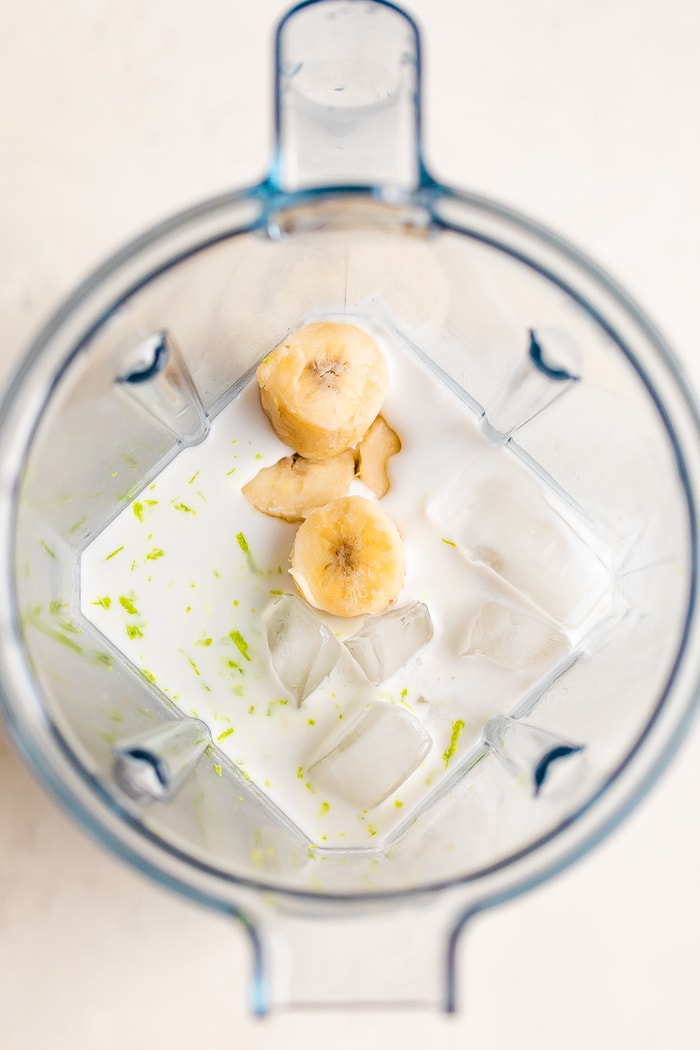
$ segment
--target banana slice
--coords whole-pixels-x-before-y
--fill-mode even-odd
[[[380,500],[388,492],[390,485],[387,467],[389,458],[400,451],[402,446],[398,435],[388,425],[382,416],[378,416],[362,439],[357,449],[358,465],[357,476]]]
[[[389,382],[388,366],[375,341],[365,332],[348,323],[320,322],[303,326],[289,336],[262,361],[256,372],[263,409],[280,439],[303,456],[313,459],[321,459],[336,455],[351,447],[366,431],[381,409]]]
[[[311,512],[298,530],[291,555],[290,573],[303,597],[313,606],[328,613],[345,617],[382,612],[396,599],[402,589],[405,572],[405,558],[402,540],[395,524],[375,503],[358,496],[350,496],[337,499]]]
[[[254,507],[266,514],[291,522],[302,521],[310,511],[346,494],[353,479],[355,466],[354,455],[350,449],[338,456],[316,461],[305,459],[297,454],[282,458],[272,466],[261,469],[256,476],[242,487],[243,494]]]

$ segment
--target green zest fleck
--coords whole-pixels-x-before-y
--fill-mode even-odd
[[[449,746],[442,756],[445,764],[445,768],[447,768],[450,760],[455,753],[460,736],[464,728],[465,724],[463,720],[459,719],[452,722],[452,728]]]
[[[156,680],[155,676],[151,672],[144,668],[142,668],[141,671],[144,676],[151,682],[155,684]]]
[[[217,736],[216,740],[219,742],[230,736],[234,733],[234,727],[229,727],[223,731]]]
[[[70,529],[68,533],[70,535],[74,534],[88,519],[86,515],[76,522]]]
[[[132,600],[126,596],[121,595],[118,600],[120,604],[126,611],[130,615],[139,615],[138,611]]]
[[[321,805],[318,814],[318,818],[325,816],[329,812],[330,808],[330,804],[326,801],[321,803]]]
[[[188,660],[190,665],[193,669],[195,672],[196,676],[201,676],[201,672],[199,670],[195,661],[190,657],[188,657]]]
[[[121,545],[113,551],[108,555],[106,556],[105,560],[109,560],[114,557],[118,554],[124,549],[124,545]]]
[[[269,593],[274,596],[281,596],[284,592],[280,590],[270,590]]]
[[[375,836],[377,833],[377,829],[375,825],[371,823],[370,822],[367,826],[368,830],[368,833],[370,837]]]
[[[164,555],[164,551],[159,548],[154,548],[146,554],[146,560],[156,560],[160,558]]]
[[[307,719],[307,724],[310,726],[314,726],[315,724],[315,720],[311,718]]]
[[[235,472],[237,468],[235,466],[226,472],[226,476],[230,476]]]
[[[241,674],[243,674],[243,669],[239,664],[229,658],[226,662],[227,666],[237,671]]]
[[[91,604],[100,606],[105,609],[109,609],[111,605],[111,599],[108,595],[103,597],[98,597],[97,600],[92,602]]]
[[[138,521],[143,522],[143,503],[136,501],[133,505],[132,509],[134,514]]]
[[[248,710],[248,714],[252,716],[255,712],[255,706],[253,705],[251,705]]]
[[[126,633],[130,639],[134,639],[138,637],[143,637],[143,633],[139,626],[132,624],[126,624]]]
[[[456,548],[457,544],[453,541],[449,540],[445,538],[442,538],[442,542],[447,545]]]
[[[41,545],[51,558],[56,559],[56,555],[54,551],[44,542],[46,541],[41,540]]]
[[[409,689],[405,688],[401,690],[400,697],[402,701],[405,700],[406,697],[408,693],[408,690]]]
[[[192,508],[182,502],[178,502],[173,505],[175,510],[196,515],[196,511]]]
[[[94,661],[106,667],[110,670],[112,670],[113,664],[112,656],[108,653],[102,651],[96,650],[93,654]]]
[[[260,572],[255,563],[247,541],[243,533],[239,532],[236,536],[237,542],[241,550],[245,555],[250,571],[259,575]]]
[[[213,769],[216,775],[220,777],[222,776],[222,766],[218,764],[213,765]]]
[[[52,600],[49,605],[49,613],[57,619],[59,627],[63,630],[74,634],[78,634],[82,633],[80,629],[76,627],[70,619],[61,615],[63,609],[67,607],[68,603],[62,600]]]
[[[246,661],[250,661],[249,648],[247,643],[240,632],[238,630],[229,631],[229,637],[234,643]]]
[[[396,799],[394,803],[394,804],[396,808],[400,808],[403,806],[403,802],[401,800],[397,799]]]
[[[41,606],[36,606],[29,610],[25,615],[24,619],[45,635],[53,640],[58,642],[75,652],[79,653],[83,653],[83,648],[72,639],[68,637],[63,633],[45,624],[41,618]],[[73,628],[73,633],[81,633],[75,628]]]
[[[196,479],[199,475],[200,471],[198,470],[197,470],[188,481],[188,484],[192,485]]]
[[[205,637],[195,642],[196,645],[208,647],[211,646],[212,642],[213,641],[211,637]]]
[[[303,779],[303,768],[304,767],[300,766],[297,768],[297,772],[296,775],[299,780]]]

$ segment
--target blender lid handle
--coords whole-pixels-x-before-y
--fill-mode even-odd
[[[321,186],[379,186],[411,191],[431,181],[424,168],[421,155],[420,114],[421,71],[419,31],[410,16],[386,0],[308,0],[289,11],[278,25],[275,48],[275,147],[269,178],[271,186],[287,192]]]

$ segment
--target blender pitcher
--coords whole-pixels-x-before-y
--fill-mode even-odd
[[[695,704],[698,676],[696,501],[700,476],[698,416],[671,353],[640,308],[594,264],[550,232],[495,203],[436,183],[420,157],[420,39],[411,17],[385,0],[312,0],[291,10],[278,27],[276,42],[276,146],[269,176],[259,184],[188,209],[129,244],[89,277],[38,335],[5,394],[0,429],[3,500],[0,504],[2,710],[19,751],[58,800],[109,849],[163,884],[239,920],[253,951],[252,1007],[384,1004],[456,1009],[455,944],[470,917],[535,885],[584,853],[621,819],[655,779],[683,737]],[[386,502],[405,537],[408,576],[393,619],[326,626],[341,662],[368,645],[385,669],[376,676],[329,672],[298,708],[270,667],[268,622],[297,597],[286,567],[296,527],[262,515],[241,498],[241,485],[284,454],[259,409],[254,369],[271,350],[300,326],[322,320],[346,321],[373,334],[391,362],[385,415],[400,437]]]

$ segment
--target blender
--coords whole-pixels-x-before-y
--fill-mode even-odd
[[[255,952],[254,1004],[261,1013],[273,1002],[418,1001],[454,1009],[454,948],[467,917],[534,884],[584,851],[617,821],[658,772],[684,730],[695,698],[695,489],[698,473],[696,418],[666,346],[634,304],[590,263],[552,235],[501,207],[435,184],[419,158],[419,43],[412,21],[388,4],[328,2],[292,11],[277,33],[277,153],[265,183],[190,210],[128,247],[85,284],[38,338],[8,391],[3,414],[4,507],[3,689],[6,717],[20,748],[60,800],[110,847],[161,881],[243,920]],[[407,359],[420,361],[478,427],[484,444],[516,478],[509,492],[536,479],[548,496],[529,517],[535,548],[523,527],[499,540],[497,554],[513,552],[514,564],[495,566],[476,517],[448,486],[446,519],[459,522],[469,563],[530,594],[542,582],[520,571],[537,559],[537,523],[565,522],[564,556],[582,557],[586,577],[603,572],[584,625],[566,626],[567,656],[501,710],[477,711],[478,741],[453,757],[442,784],[369,851],[312,850],[310,838],[224,755],[205,724],[188,716],[95,628],[81,603],[80,568],[85,552],[185,449],[206,449],[210,429],[245,388],[255,364],[290,331],[311,318],[344,313],[390,331]],[[488,540],[520,503],[500,504],[462,448],[449,448],[456,470],[492,509]],[[392,986],[391,947],[415,939],[411,981]],[[366,934],[366,952],[331,972],[350,922]],[[533,597],[561,622],[557,586]],[[284,950],[295,949],[284,985]]]

